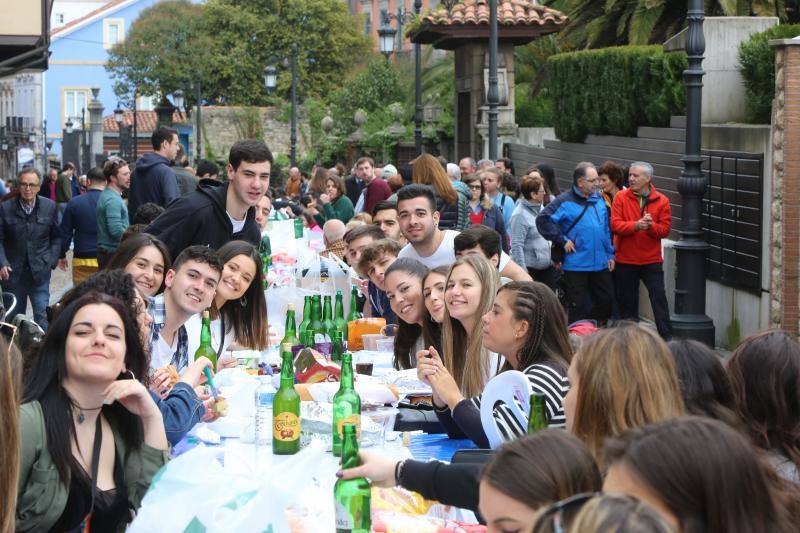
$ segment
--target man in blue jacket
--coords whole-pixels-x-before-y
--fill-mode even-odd
[[[174,170],[170,166],[177,154],[179,145],[178,134],[176,130],[161,126],[154,131],[151,137],[151,142],[154,152],[145,154],[137,161],[131,180],[128,199],[128,211],[131,224],[138,207],[149,202],[165,207],[180,196],[178,180]]]
[[[614,268],[614,251],[609,228],[607,208],[601,196],[596,192],[598,175],[593,163],[583,162],[578,164],[573,173],[573,187],[560,195],[543,209],[536,219],[537,228],[543,237],[565,251],[562,268],[569,324],[586,318],[583,305],[588,290],[593,304],[590,317],[596,320],[599,325],[604,325],[611,314],[613,298],[613,281],[610,273]]]
[[[72,275],[73,285],[78,284],[98,271],[97,234],[97,228],[96,207],[101,194],[105,187],[106,181],[102,168],[94,167],[87,172],[88,187],[86,193],[72,198],[68,203],[60,225],[63,241],[58,265],[61,270],[67,271],[66,254],[74,238],[75,243],[73,253]]]

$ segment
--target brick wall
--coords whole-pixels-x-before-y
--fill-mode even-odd
[[[775,50],[776,90],[773,104],[772,165],[773,191],[772,209],[773,217],[771,242],[772,246],[771,266],[772,270],[770,320],[772,326],[782,328],[797,336],[800,330],[800,44],[789,40],[770,41]]]

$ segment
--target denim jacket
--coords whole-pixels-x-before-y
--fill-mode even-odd
[[[178,382],[164,399],[160,399],[156,394],[151,392],[153,398],[162,414],[167,438],[171,446],[175,446],[201,419],[205,413],[204,406],[192,387],[185,383]]]

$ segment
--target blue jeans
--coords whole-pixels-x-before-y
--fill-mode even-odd
[[[49,290],[50,276],[40,283],[35,283],[29,270],[25,268],[20,278],[14,282],[8,281],[3,282],[3,290],[14,294],[17,300],[17,306],[14,313],[25,313],[29,298],[33,309],[34,320],[42,329],[46,331],[48,327],[48,323],[46,315],[46,309],[49,303]]]

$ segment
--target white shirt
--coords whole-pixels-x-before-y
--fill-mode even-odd
[[[150,367],[151,371],[164,367],[171,364],[173,356],[177,348],[178,334],[176,331],[174,337],[172,346],[168,345],[161,335],[158,335],[157,342],[152,345],[150,357]],[[191,358],[194,352],[189,352],[189,357]],[[184,369],[176,369],[180,372]]]
[[[410,243],[404,246],[397,257],[416,259],[422,263],[430,269],[444,265],[450,265],[455,262],[454,243],[454,239],[460,232],[453,230],[443,230],[444,238],[435,252],[427,257],[420,256]]]
[[[233,218],[230,214],[226,212],[232,224],[233,228],[233,233],[237,233],[241,231],[242,231],[246,221],[246,215],[244,220],[237,220]]]
[[[227,347],[234,341],[234,331],[232,327],[224,336],[221,333],[220,322],[219,318],[211,321],[210,325],[211,329],[211,344],[213,349],[218,353],[221,359]],[[194,314],[184,325],[187,331],[188,345],[188,355],[190,360],[193,360],[194,354],[200,345],[200,339],[202,327],[202,319],[201,314]],[[234,304],[239,305],[238,302],[231,302],[230,305]],[[220,349],[220,340],[222,343],[222,349]]]

